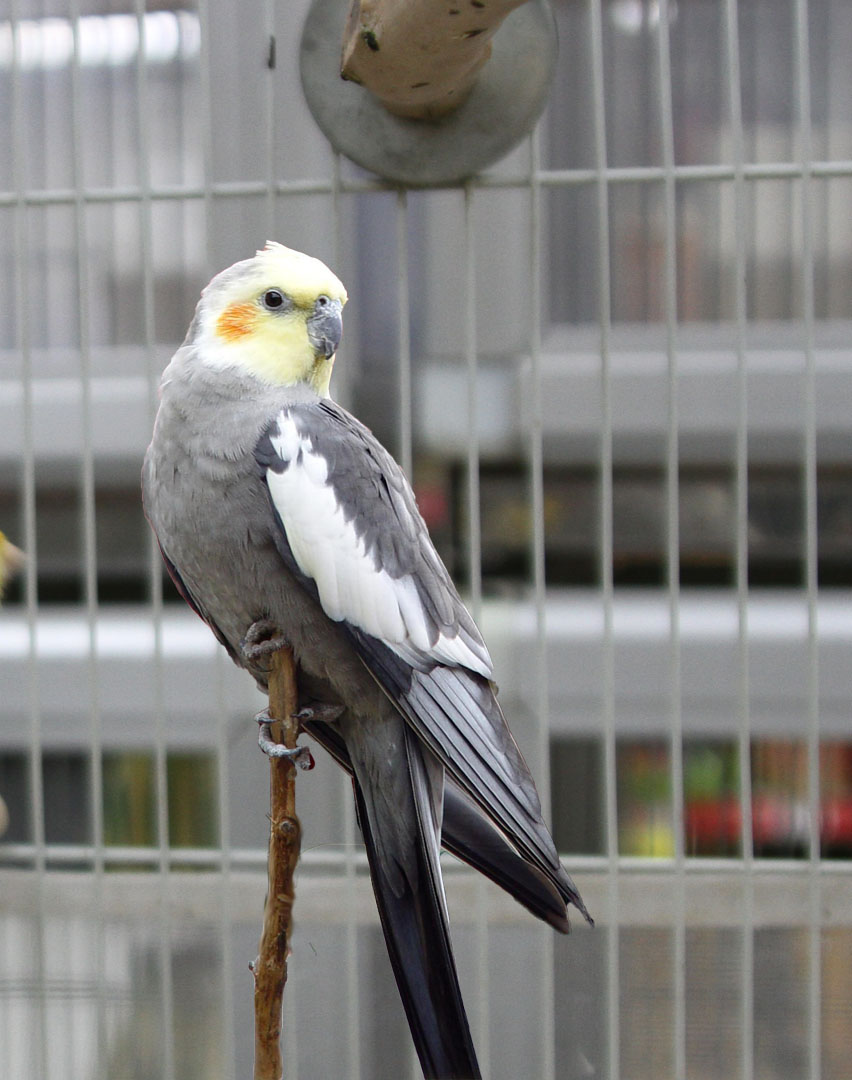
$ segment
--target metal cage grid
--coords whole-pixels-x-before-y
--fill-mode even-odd
[[[501,167],[467,182],[455,194],[462,204],[457,276],[462,296],[456,336],[465,389],[469,594],[473,612],[489,624],[481,576],[480,406],[480,243],[497,217],[478,218],[486,192],[515,191],[528,232],[526,259],[524,338],[528,425],[522,452],[528,471],[532,532],[530,585],[515,611],[531,613],[536,701],[525,747],[547,804],[551,702],[549,682],[542,380],[549,242],[545,198],[552,189],[582,186],[595,191],[599,357],[600,585],[593,602],[600,620],[604,853],[568,859],[602,927],[602,994],[589,1005],[604,1017],[601,1061],[565,1059],[554,1004],[556,954],[550,934],[528,929],[511,954],[525,955],[534,1010],[520,1041],[533,1054],[530,1077],[622,1076],[626,996],[620,939],[624,928],[665,926],[670,932],[670,1053],[669,1076],[687,1077],[688,932],[692,926],[719,925],[739,932],[739,1077],[767,1075],[755,1070],[755,930],[787,921],[806,931],[806,1065],[811,1080],[823,1076],[825,930],[849,927],[850,863],[822,860],[819,835],[821,598],[817,574],[817,380],[812,187],[830,178],[852,178],[852,160],[814,160],[811,126],[808,1],[794,0],[797,155],[787,162],[749,162],[744,149],[737,1],[724,0],[724,56],[733,154],[724,164],[686,165],[675,161],[669,28],[671,3],[637,4],[646,16],[654,8],[662,159],[660,166],[612,166],[608,162],[603,0],[588,0],[587,12],[595,160],[591,168],[552,168],[543,163],[540,131]],[[12,183],[0,196],[11,254],[16,363],[2,390],[20,417],[19,490],[27,564],[21,605],[0,623],[5,636],[4,695],[25,707],[31,839],[0,846],[4,895],[0,951],[8,974],[0,1003],[0,1062],[9,1077],[108,1075],[116,1037],[113,964],[127,945],[115,928],[123,913],[133,912],[131,938],[147,920],[154,927],[159,1073],[166,1080],[186,1076],[177,1000],[189,992],[178,940],[195,921],[217,933],[219,1060],[208,1076],[245,1074],[241,1058],[240,948],[259,921],[265,852],[233,840],[228,760],[233,751],[233,717],[249,700],[218,653],[165,607],[158,555],[149,544],[149,602],[131,614],[137,633],[117,641],[115,621],[99,602],[96,506],[98,383],[91,328],[93,207],[118,206],[138,214],[145,417],[151,422],[163,356],[155,303],[157,204],[198,204],[205,278],[235,245],[222,226],[223,207],[262,203],[261,221],[270,237],[298,217],[300,199],[313,199],[327,215],[319,246],[347,281],[363,271],[354,198],[382,198],[394,267],[395,448],[409,474],[414,463],[415,365],[412,342],[421,297],[413,280],[412,202],[416,197],[355,172],[312,137],[305,175],[279,176],[280,95],[271,76],[254,110],[265,152],[261,179],[216,179],[213,164],[220,135],[211,105],[219,70],[210,50],[221,5],[199,0],[197,78],[201,175],[179,183],[154,182],[148,168],[155,142],[149,65],[141,48],[134,66],[138,173],[133,182],[93,186],[84,181],[83,136],[87,120],[82,81],[81,4],[62,6],[73,32],[70,69],[73,184],[55,187],[28,184],[22,149],[28,139],[22,37],[10,35]],[[733,185],[736,226],[735,604],[736,686],[742,856],[724,859],[692,859],[684,849],[682,594],[679,570],[679,363],[677,187],[692,182]],[[805,614],[809,842],[806,860],[755,860],[750,809],[752,593],[748,581],[749,374],[746,218],[750,183],[788,179],[798,191],[802,313],[793,330],[805,370],[800,462],[804,478],[804,585],[796,596]],[[668,398],[665,430],[667,678],[674,854],[654,861],[619,854],[617,803],[617,686],[619,599],[613,579],[614,432],[610,204],[615,185],[663,185],[664,334]],[[41,446],[40,351],[31,340],[37,316],[32,288],[33,214],[54,207],[73,218],[79,439],[71,457],[81,516],[83,600],[74,617],[75,643],[58,644],[38,595],[39,553],[36,501]],[[338,929],[333,996],[346,1027],[319,1073],[303,1050],[319,1048],[299,1007],[301,959],[311,935],[297,940],[294,989],[287,996],[285,1023],[289,1076],[377,1075],[361,1000],[372,992],[362,932],[375,922],[344,780],[335,795],[342,821],[338,846],[304,853],[297,906]],[[158,841],[154,848],[106,846],[103,801],[104,706],[136,691],[104,684],[141,655],[149,684]],[[213,721],[206,734],[219,764],[219,845],[196,850],[169,846],[169,700],[182,658]],[[57,845],[46,840],[42,754],[52,737],[43,720],[62,692],[49,689],[71,664],[85,696],[91,843]],[[507,1009],[484,990],[496,977],[494,924],[522,922],[483,884],[450,867],[447,888],[463,933],[461,949],[474,1032],[486,1075],[515,1076],[493,1037]],[[292,14],[267,0],[254,5],[262,41],[276,36],[279,54],[298,54]],[[85,1008],[72,1013],[75,971],[93,973]],[[31,17],[30,6],[13,0],[6,27]],[[137,0],[132,9],[140,42],[145,38],[146,5]],[[238,235],[240,255],[259,238]],[[354,390],[342,372],[344,400]],[[356,326],[352,355],[364,336]]]

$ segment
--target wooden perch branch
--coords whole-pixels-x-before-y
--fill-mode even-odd
[[[255,1053],[254,1080],[282,1080],[283,1070],[280,1037],[281,1033],[283,993],[286,982],[294,891],[293,879],[300,852],[301,828],[295,813],[295,766],[290,759],[270,757],[270,829],[268,859],[268,886],[258,958],[253,967],[255,979]],[[274,740],[292,748],[296,746],[299,724],[294,717],[298,709],[296,665],[292,650],[285,645],[273,654],[269,682],[270,732]]]
[[[341,76],[366,86],[394,114],[415,119],[435,119],[455,109],[472,89],[478,73],[490,56],[492,37],[506,16],[525,0],[352,0],[342,51]]]

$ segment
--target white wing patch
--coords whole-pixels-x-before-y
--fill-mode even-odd
[[[351,520],[347,521],[329,482],[326,458],[314,451],[310,437],[299,432],[293,420],[283,411],[277,419],[278,433],[270,438],[274,449],[287,465],[282,473],[268,468],[266,478],[272,500],[283,524],[292,553],[300,570],[315,582],[324,612],[335,621],[346,621],[382,641],[407,662],[417,663],[426,656],[443,663],[463,666],[490,678],[491,667],[458,636],[439,635],[436,642],[430,643],[429,624],[412,575],[394,578],[384,569],[377,570]]]

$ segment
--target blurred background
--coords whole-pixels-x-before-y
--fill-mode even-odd
[[[299,43],[306,1],[3,0],[0,32],[0,528],[27,556],[0,609],[0,908],[0,1074],[11,1079],[247,1077],[253,1049],[251,978],[264,901],[268,773],[251,720],[264,701],[168,585],[141,510],[138,473],[155,412],[158,375],[185,333],[200,289],[213,273],[274,238],[327,260],[351,294],[332,391],[377,433],[409,471],[435,541],[481,624],[495,660],[502,703],[548,805],[557,843],[599,925],[561,940],[447,857],[446,877],[462,981],[483,1068],[489,1077],[762,1080],[847,1077],[852,1000],[852,436],[852,6],[832,0],[556,0],[560,55],[548,107],[535,132],[483,176],[440,190],[394,189],[338,156],[314,123],[298,83]],[[418,1076],[378,925],[346,780],[328,758],[297,782],[305,835],[285,1017],[287,1078]]]

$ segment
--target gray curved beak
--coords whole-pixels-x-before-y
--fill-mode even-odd
[[[307,330],[309,340],[317,354],[329,358],[335,353],[342,337],[342,305],[340,301],[324,296],[319,296],[315,302],[313,312],[307,319]]]

